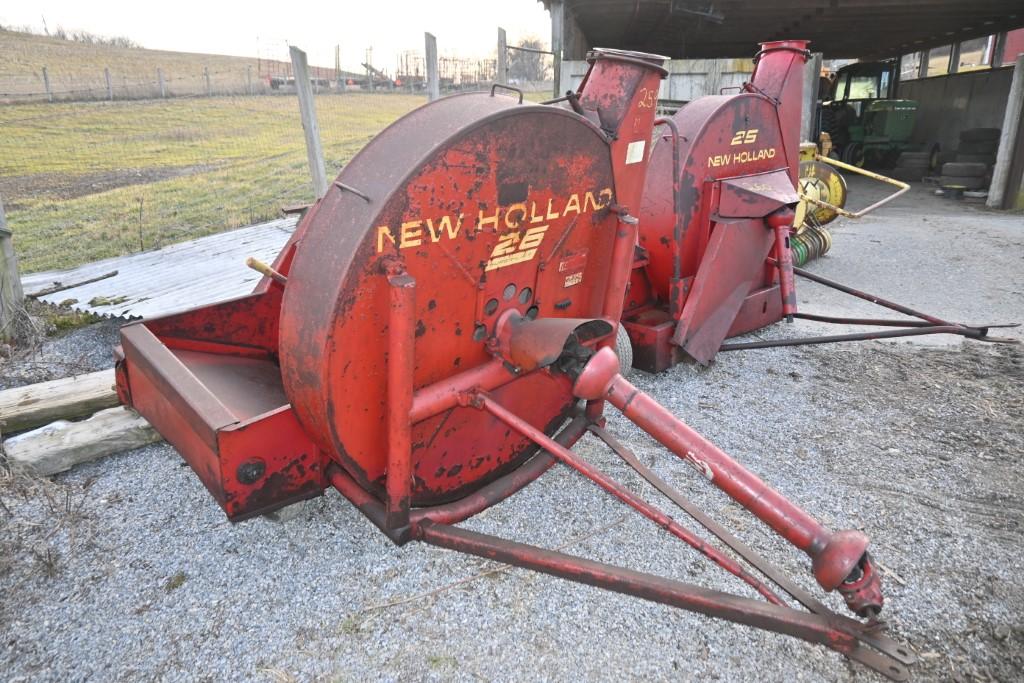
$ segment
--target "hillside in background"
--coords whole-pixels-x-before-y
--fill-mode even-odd
[[[269,88],[263,79],[269,75],[290,74],[290,64],[286,61],[194,53],[188,53],[86,43],[0,29],[0,102],[5,102],[45,99],[43,67],[47,67],[51,87],[56,99],[103,99],[108,96],[104,69],[109,68],[115,99],[159,96],[157,69],[162,69],[167,95],[205,94],[207,85],[204,70],[208,68],[211,92],[222,94],[240,94],[248,92],[250,72],[254,92]],[[332,79],[334,68],[314,67],[314,76]]]

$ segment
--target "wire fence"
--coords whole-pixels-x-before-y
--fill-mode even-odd
[[[66,268],[89,261],[136,252],[280,217],[282,207],[310,202],[314,199],[291,63],[285,59],[251,59],[125,49],[123,55],[106,48],[103,62],[53,52],[45,69],[37,64],[0,65],[0,189],[23,272]],[[310,67],[328,176],[333,178],[347,161],[385,126],[427,100],[425,58],[423,50],[403,53],[391,69],[362,63],[357,69]],[[444,52],[438,60],[441,94],[488,89],[497,76],[497,59],[468,58]],[[509,49],[508,82],[527,91],[551,93],[551,54],[530,53],[525,61]]]

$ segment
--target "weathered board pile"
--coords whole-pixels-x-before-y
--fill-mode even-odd
[[[45,476],[68,470],[74,465],[161,440],[146,420],[133,411],[120,406],[114,387],[114,370],[105,370],[92,373],[0,391],[0,436],[9,467]],[[15,436],[1,437],[16,432]]]

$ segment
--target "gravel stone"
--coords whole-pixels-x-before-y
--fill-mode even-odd
[[[5,480],[0,491],[0,668],[6,681],[166,680],[170,681],[447,680],[883,680],[826,648],[518,569],[497,571],[491,562],[416,543],[396,548],[337,493],[328,492],[282,523],[259,518],[232,526],[174,449],[161,443],[80,467],[49,482]],[[926,338],[913,341],[723,353],[710,368],[682,364],[659,376],[634,371],[630,380],[829,526],[865,529],[883,569],[889,626],[923,657],[911,674],[918,680],[1019,680],[1024,666],[1024,596],[1018,588],[1024,505],[1021,464],[1024,443],[1024,358],[1018,348]],[[835,231],[836,249],[812,269],[954,320],[1012,322],[1024,312],[1020,218],[978,211],[915,191],[905,201]],[[750,589],[563,467],[557,467],[522,492],[465,523],[466,527],[753,597]],[[630,423],[612,412],[608,428],[665,478],[818,596],[807,561]],[[46,358],[108,358],[114,328],[108,322],[53,342]],[[694,527],[592,436],[575,447],[588,460]],[[798,293],[807,310],[847,316],[862,307],[801,282]],[[801,321],[757,332],[748,339],[786,337],[817,332],[817,326]],[[853,201],[873,201],[872,188],[853,182]],[[827,595],[828,605],[842,611],[841,599]]]

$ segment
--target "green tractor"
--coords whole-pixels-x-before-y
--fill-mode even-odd
[[[894,61],[853,63],[842,67],[824,92],[820,106],[820,130],[830,135],[833,147],[832,157],[853,165],[892,168],[902,152],[925,151],[929,153],[929,165],[933,168],[937,165],[939,150],[937,143],[922,151],[920,145],[911,142],[918,105],[917,101],[894,98],[898,77],[898,63]]]

